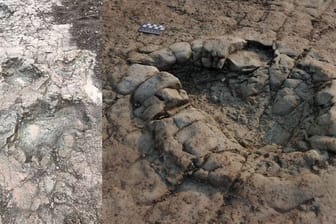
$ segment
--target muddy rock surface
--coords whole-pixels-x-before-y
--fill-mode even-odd
[[[103,218],[106,223],[329,223],[335,223],[336,193],[334,186],[336,182],[335,153],[336,136],[335,97],[336,58],[334,45],[336,20],[335,13],[336,5],[334,1],[210,1],[187,0],[166,2],[158,1],[106,1],[102,7],[103,19],[103,66],[104,70],[103,103]],[[137,33],[138,26],[147,21],[166,24],[167,29],[162,36],[154,36]]]
[[[79,46],[74,35],[72,21],[62,22],[58,12],[69,13],[63,2],[57,1],[15,0],[2,0],[0,4],[0,154],[0,224],[77,223],[100,223],[101,191],[101,107],[101,92],[94,69],[97,63],[95,47],[87,50]],[[78,17],[80,13],[71,15]]]

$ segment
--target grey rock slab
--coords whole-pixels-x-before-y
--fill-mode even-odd
[[[284,88],[278,92],[277,96],[272,106],[272,112],[273,114],[282,116],[286,115],[291,112],[298,106],[300,102],[300,98],[297,96],[293,90],[288,88]]]
[[[277,49],[277,51],[281,54],[287,55],[288,56],[292,58],[294,58],[298,56],[298,53],[297,52],[292,50],[292,49],[284,47],[285,46],[279,46]]]
[[[314,82],[321,82],[328,81],[334,79],[336,79],[336,66],[332,65],[332,64],[316,60],[310,57],[308,57],[299,63],[300,67],[311,75]]]
[[[179,89],[181,88],[181,84],[178,78],[171,74],[166,72],[161,72],[150,78],[143,83],[135,90],[134,95],[133,97],[136,103],[140,103],[141,104],[143,102],[148,98],[153,95],[158,91],[164,88],[168,88]]]
[[[312,123],[308,125],[307,130],[308,134],[313,135],[321,135],[332,136],[336,136],[336,110],[335,106],[334,106],[330,108],[330,110],[318,116]]]
[[[142,118],[144,120],[150,120],[159,115],[164,114],[165,110],[165,103],[155,96],[150,96],[147,100],[146,99],[141,107],[134,110],[134,114],[138,117]]]
[[[165,102],[165,109],[168,110],[177,107],[181,106],[188,103],[189,102],[189,98],[185,90],[181,89],[177,90],[178,89],[167,88],[165,88],[160,90],[155,94],[157,97]]]
[[[296,79],[304,81],[311,81],[311,75],[302,69],[300,69],[296,67],[294,67],[291,72],[289,76],[289,78]]]
[[[275,67],[279,69],[283,72],[288,73],[293,68],[295,64],[295,60],[292,58],[284,54],[277,54],[276,58],[274,60],[274,65],[273,63],[272,67]]]
[[[210,39],[208,39],[203,42],[203,55],[208,55],[214,57],[225,58],[229,56],[229,54],[230,54],[238,50],[241,50],[246,45],[246,41],[242,39],[235,37],[227,36],[223,36],[225,37],[221,37]]]
[[[192,50],[190,44],[187,42],[180,42],[173,44],[168,47],[173,51],[173,52],[175,56],[178,63],[184,63],[188,61],[191,57],[192,53]]]
[[[310,86],[304,82],[300,83],[294,90],[294,91],[300,98],[304,100],[308,100],[312,98],[314,95],[314,90],[312,86]]]
[[[269,68],[270,82],[271,89],[274,90],[280,88],[280,87],[284,81],[285,81],[289,74],[281,71],[280,69],[276,68]]]
[[[264,142],[268,143],[269,144],[275,143],[276,144],[284,144],[288,143],[289,137],[290,139],[290,134],[288,130],[284,129],[283,127],[276,123],[272,125],[272,126],[267,132],[265,137],[264,138]]]
[[[134,64],[129,67],[127,72],[127,76],[123,78],[123,79],[117,86],[117,90],[122,94],[129,94],[135,90],[139,85],[151,77],[159,72],[159,71],[156,67],[137,64]]]
[[[219,130],[202,121],[202,120],[206,121],[207,119],[203,113],[192,108],[188,108],[176,114],[172,117],[154,121],[150,125],[156,144],[155,148],[160,150],[161,153],[172,163],[179,167],[182,173],[201,165],[206,155],[210,154],[214,151],[218,151],[228,149],[237,148],[234,143],[230,142],[226,137],[221,134]],[[170,181],[178,182],[179,178],[177,179],[171,176]]]
[[[216,153],[210,154],[206,160],[201,168],[193,174],[195,178],[203,182],[208,182],[212,185],[216,187],[226,188],[230,186],[237,176],[239,175],[245,161],[245,158],[238,154],[230,152],[224,152],[222,153]]]
[[[149,127],[153,134],[156,140],[160,142],[162,141],[169,136],[173,136],[177,133],[179,129],[174,122],[172,118],[163,118],[165,119],[156,120],[149,123]]]
[[[175,64],[176,62],[176,58],[173,52],[173,51],[168,48],[165,48],[160,50],[152,52],[150,55],[153,58],[155,66],[159,68],[159,69],[163,68],[167,68]]]
[[[193,164],[193,160],[195,159],[195,156],[183,151],[183,145],[178,142],[177,140],[172,137],[168,137],[163,141],[161,147],[162,153],[165,153],[170,156],[176,165],[180,167],[184,172],[192,168]]]
[[[259,69],[254,72],[253,73],[252,77],[248,78],[249,79],[245,82],[239,85],[238,89],[242,97],[245,98],[247,97],[256,95],[262,92],[268,84],[268,78],[269,80],[268,71],[265,69]]]
[[[232,63],[230,65],[230,69],[233,71],[238,71],[247,72],[252,71],[261,66],[265,65],[260,59],[260,58],[257,53],[251,51],[247,51],[243,50],[244,51],[238,51],[228,56],[228,60]]]
[[[202,40],[198,39],[200,40],[195,40],[191,42],[192,56],[192,60],[195,61],[199,60],[200,59],[202,55],[203,45],[203,40]]]
[[[274,60],[274,62],[270,68],[269,67],[270,83],[272,89],[278,89],[288,77],[290,72],[291,72],[295,64],[295,60],[291,58],[286,55],[282,54],[278,54]]]
[[[214,149],[218,144],[217,136],[207,127],[207,125],[201,122],[196,122],[178,132],[176,136],[177,140],[182,144],[184,144],[184,150],[200,159],[202,157],[210,152],[210,150]]]
[[[332,101],[333,101],[334,95],[333,95],[326,91],[321,91],[317,93],[315,97],[316,102],[318,106],[322,106],[326,107],[331,105]]]
[[[202,157],[211,152],[211,151],[215,151],[228,150],[236,147],[236,145],[227,139],[220,131],[220,130],[204,122],[200,121],[201,122],[196,122],[182,129],[175,135],[178,142],[184,145],[184,151],[185,151],[193,155],[198,159],[197,164],[201,163],[203,159]]]
[[[332,80],[330,85],[326,87],[317,93],[315,97],[316,101],[317,104],[321,106],[327,106],[331,105],[331,104],[336,102],[336,80]]]
[[[291,78],[287,79],[284,81],[284,87],[291,88],[293,89],[297,87],[302,81],[297,79],[289,79]]]
[[[193,108],[188,108],[175,115],[172,117],[176,125],[179,129],[183,128],[195,122],[204,120],[206,119],[206,115],[201,111],[197,109]]]

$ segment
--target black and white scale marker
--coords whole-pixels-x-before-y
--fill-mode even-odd
[[[151,34],[160,35],[165,29],[166,28],[162,25],[153,24],[149,23],[145,23],[147,24],[143,24],[139,29],[139,32],[147,33]]]

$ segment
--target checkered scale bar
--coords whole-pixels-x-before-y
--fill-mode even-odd
[[[162,25],[153,24],[149,23],[145,23],[147,24],[143,24],[139,29],[139,32],[147,33],[152,34],[160,35],[165,29],[166,28]]]

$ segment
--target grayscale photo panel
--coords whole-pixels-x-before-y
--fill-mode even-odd
[[[102,182],[101,123],[102,104],[101,77],[99,73],[100,25],[99,17],[100,1],[18,0],[0,0],[0,173],[0,224],[40,224],[101,223]]]

